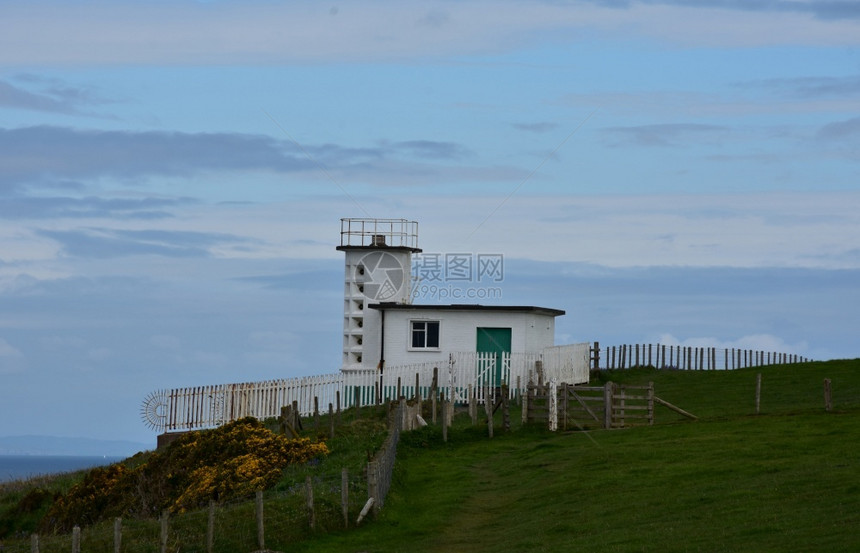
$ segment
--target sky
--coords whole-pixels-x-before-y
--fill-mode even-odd
[[[403,218],[419,222],[419,245],[427,255],[503,256],[503,277],[480,303],[543,306],[567,311],[556,324],[556,342],[655,343],[763,349],[823,360],[860,357],[860,1],[660,0],[348,2],[202,1],[4,1],[0,7],[0,437],[27,434],[155,443],[140,415],[141,402],[153,390],[338,372],[341,358],[343,256],[336,249],[343,217]],[[451,303],[451,290],[487,291],[488,283],[476,280],[427,287],[416,303]]]

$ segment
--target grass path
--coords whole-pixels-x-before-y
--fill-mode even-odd
[[[381,518],[361,530],[312,539],[301,546],[303,551],[431,552],[550,551],[627,552],[631,551],[680,552],[754,551],[759,552],[860,551],[860,411],[843,390],[856,390],[859,376],[834,366],[818,368],[837,375],[843,391],[841,412],[828,414],[815,406],[817,391],[798,390],[796,382],[819,386],[821,374],[766,374],[768,415],[750,416],[748,407],[733,407],[736,403],[749,402],[747,381],[755,375],[734,373],[725,380],[729,389],[715,402],[715,381],[711,375],[670,375],[661,389],[692,411],[698,398],[707,416],[699,422],[672,422],[652,427],[589,433],[557,433],[527,428],[488,440],[473,429],[453,430],[449,444],[441,444],[433,429],[404,434],[395,486]],[[624,377],[635,380],[638,376],[628,372]]]

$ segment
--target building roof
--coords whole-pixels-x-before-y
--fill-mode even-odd
[[[556,317],[566,314],[564,310],[533,306],[511,306],[495,305],[461,304],[429,305],[425,304],[416,305],[388,302],[369,304],[368,307],[380,310],[423,311],[431,310],[442,311],[469,311],[498,312],[523,312]]]

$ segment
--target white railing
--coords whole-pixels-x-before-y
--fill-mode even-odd
[[[510,398],[522,393],[530,380],[537,380],[536,367],[538,361],[542,361],[544,378],[575,384],[588,382],[590,347],[588,343],[546,348],[540,353],[507,353],[500,355],[481,352],[456,352],[448,354],[447,360],[391,367],[381,370],[361,370],[314,376],[246,383],[240,383],[162,390],[149,395],[141,408],[145,421],[158,432],[172,432],[212,427],[245,417],[267,418],[280,416],[281,407],[295,403],[302,416],[312,415],[316,410],[324,413],[330,405],[343,409],[357,406],[365,406],[404,397],[429,397],[435,382],[441,396],[462,404],[468,401],[470,392],[482,403],[489,392],[492,399],[503,384],[508,386]]]

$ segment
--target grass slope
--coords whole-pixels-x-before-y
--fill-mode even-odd
[[[488,440],[480,428],[469,428],[462,418],[443,444],[437,427],[402,435],[395,484],[380,518],[357,531],[330,534],[297,544],[300,551],[365,551],[369,552],[502,551],[860,551],[860,412],[860,359],[726,372],[690,372],[635,370],[604,373],[601,378],[634,385],[654,381],[657,395],[701,417],[692,423],[667,410],[659,409],[657,426],[611,431],[554,433],[528,427]],[[823,412],[822,379],[833,379],[834,413]],[[754,415],[755,374],[762,373],[761,415]]]

